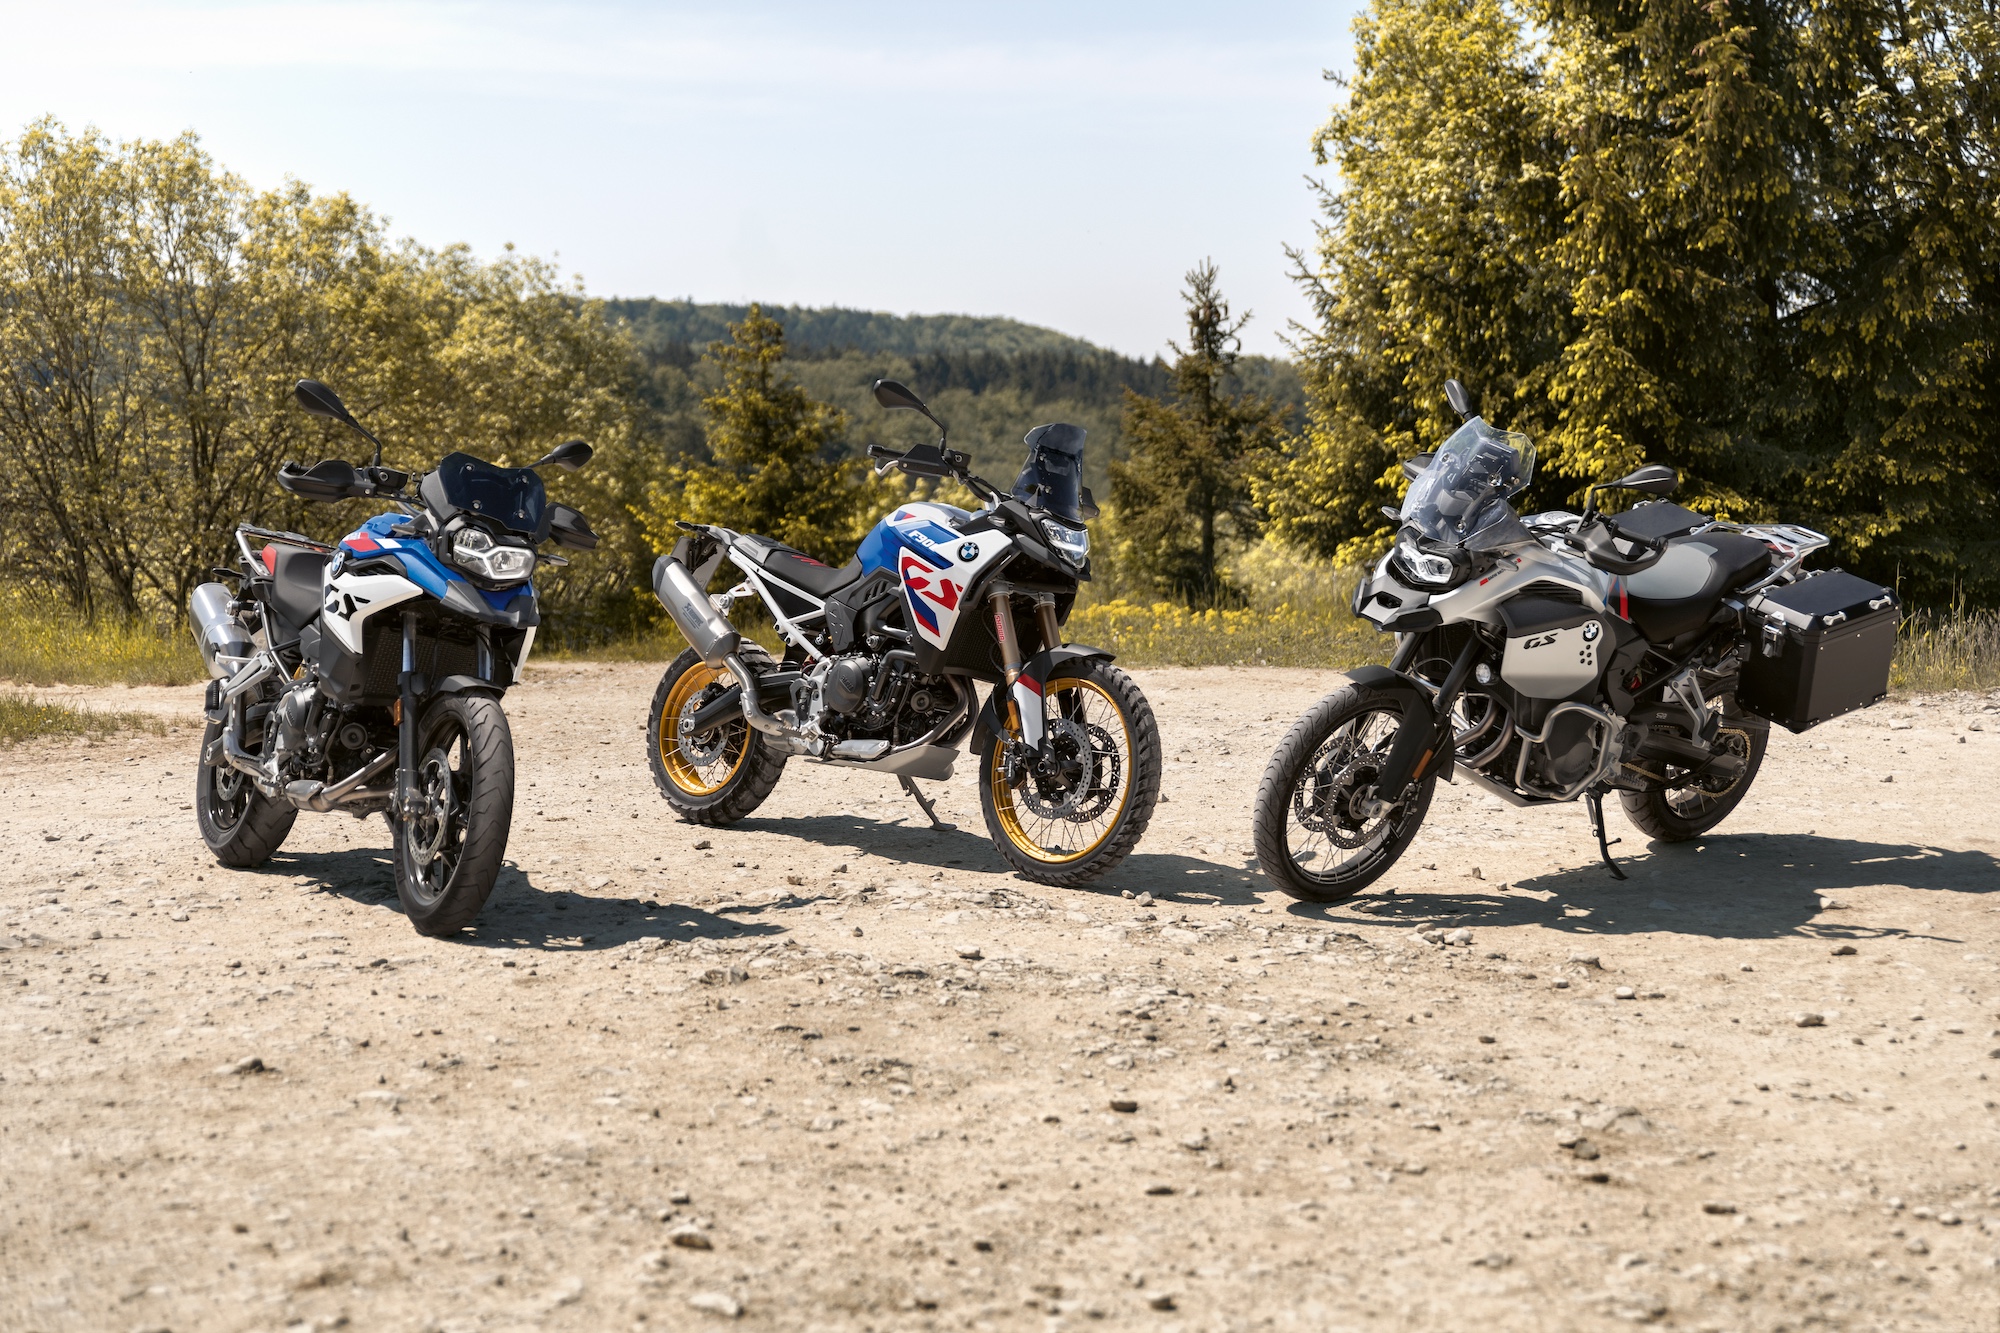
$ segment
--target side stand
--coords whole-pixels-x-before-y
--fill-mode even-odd
[[[1613,858],[1609,849],[1622,839],[1607,841],[1601,793],[1592,791],[1585,797],[1602,859],[1615,878],[1623,882],[1628,878]]]
[[[935,813],[934,803],[923,795],[910,777],[899,774],[898,779],[901,786],[919,805],[930,822],[933,830],[940,831],[956,831],[957,826],[939,821]]]

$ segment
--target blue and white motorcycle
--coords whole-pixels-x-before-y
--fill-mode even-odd
[[[310,500],[385,499],[398,510],[371,517],[333,547],[298,534],[241,525],[236,532],[242,568],[213,571],[238,587],[204,582],[191,595],[190,623],[210,672],[195,804],[201,835],[219,861],[238,868],[259,865],[281,845],[300,810],[387,815],[393,831],[395,887],[410,921],[422,934],[449,935],[468,925],[483,906],[501,867],[511,823],[514,781],[512,742],[501,699],[523,670],[540,619],[531,577],[538,564],[560,565],[562,556],[537,553],[543,542],[587,550],[598,544],[581,513],[548,500],[536,467],[580,468],[593,451],[579,440],[563,444],[528,468],[502,468],[456,452],[419,478],[381,465],[381,446],[325,385],[305,379],[295,391],[304,410],[353,428],[376,445],[373,464],[359,468],[339,459],[279,469],[280,487]]]
[[[1055,423],[1029,432],[1027,464],[1009,493],[969,473],[969,456],[945,446],[944,426],[908,388],[885,379],[874,386],[878,404],[920,412],[940,428],[940,441],[901,453],[872,446],[879,469],[961,482],[985,503],[977,512],[932,502],[903,504],[871,530],[848,565],[832,568],[774,540],[708,525],[680,524],[686,535],[654,567],[654,591],[692,646],[670,665],[655,693],[647,731],[655,784],[682,820],[716,826],[744,819],[764,801],[792,756],[895,776],[936,824],[934,809],[912,779],[947,780],[967,743],[978,757],[982,809],[991,840],[1022,877],[1050,885],[1078,885],[1107,873],[1130,853],[1150,819],[1158,794],[1162,753],[1153,712],[1136,685],[1105,650],[1069,644],[1061,629],[1090,570],[1086,522],[1098,512],[1080,477],[1084,429]],[[780,660],[741,635],[726,619],[733,602],[759,598],[786,644]],[[712,597],[705,590],[725,559],[744,577],[730,592]]]

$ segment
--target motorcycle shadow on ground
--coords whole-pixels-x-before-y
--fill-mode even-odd
[[[1619,882],[1597,861],[1517,880],[1509,891],[1411,890],[1320,908],[1297,903],[1293,914],[1396,924],[1537,925],[1573,934],[1610,936],[1654,932],[1746,939],[1801,935],[1838,941],[1908,937],[1952,939],[1918,927],[1867,925],[1844,919],[1843,908],[1866,912],[1871,888],[1898,887],[1930,892],[1982,895],[2000,892],[2000,860],[1992,852],[1819,836],[1747,833],[1716,835],[1681,844],[1649,843],[1644,852],[1618,858],[1629,879]]]
[[[794,838],[822,849],[851,848],[890,863],[870,873],[886,884],[902,878],[923,885],[935,871],[1010,872],[1010,868],[979,826],[938,829],[918,823],[883,822],[866,815],[828,815],[797,818],[747,818],[730,829]],[[1117,898],[1122,891],[1150,892],[1156,900],[1190,905],[1243,906],[1261,902],[1268,887],[1249,860],[1229,864],[1180,855],[1145,851],[1143,839],[1139,848],[1100,880],[1075,888],[1055,889],[1011,877],[1008,887],[1030,892],[1075,893]]]
[[[778,921],[734,919],[747,913],[759,917],[811,905],[804,898],[759,905],[728,915],[645,896],[604,897],[537,885],[528,872],[510,861],[505,865],[486,904],[471,928],[454,939],[472,947],[533,950],[551,953],[598,952],[650,937],[678,940],[744,938],[782,934],[787,928]],[[331,893],[357,903],[400,910],[394,888],[391,854],[388,848],[354,848],[336,852],[278,852],[265,868],[276,875],[310,878],[313,891]]]

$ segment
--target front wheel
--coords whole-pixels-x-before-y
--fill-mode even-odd
[[[1161,746],[1153,710],[1127,673],[1097,658],[1063,662],[1044,683],[1047,743],[1045,756],[1012,755],[1004,738],[997,739],[981,757],[981,804],[989,836],[1008,863],[1025,879],[1050,886],[1075,887],[1104,875],[1125,859],[1143,834],[1157,802],[1161,772]]]
[[[1435,771],[1407,787],[1395,806],[1377,809],[1376,780],[1405,721],[1399,700],[1361,685],[1348,685],[1320,700],[1293,725],[1272,756],[1256,797],[1253,821],[1255,849],[1263,872],[1288,895],[1307,902],[1330,903],[1353,897],[1386,872],[1410,844],[1422,822],[1436,786]]]
[[[485,695],[449,695],[436,699],[420,717],[416,773],[411,784],[415,806],[408,819],[392,815],[396,888],[405,913],[420,934],[450,936],[471,923],[488,897],[500,871],[511,826],[515,772],[510,729],[499,701]]]

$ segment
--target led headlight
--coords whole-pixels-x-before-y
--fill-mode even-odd
[[[1449,557],[1421,551],[1409,536],[1399,538],[1393,552],[1392,561],[1397,573],[1413,586],[1429,588],[1444,588],[1452,586],[1460,576],[1461,570]]]
[[[534,552],[524,547],[498,544],[485,530],[466,526],[454,533],[450,549],[452,561],[471,575],[497,585],[523,582],[532,574],[536,561]]]
[[[1081,568],[1088,556],[1089,542],[1087,530],[1079,528],[1072,528],[1055,520],[1044,518],[1040,523],[1044,535],[1052,549],[1073,566]]]

